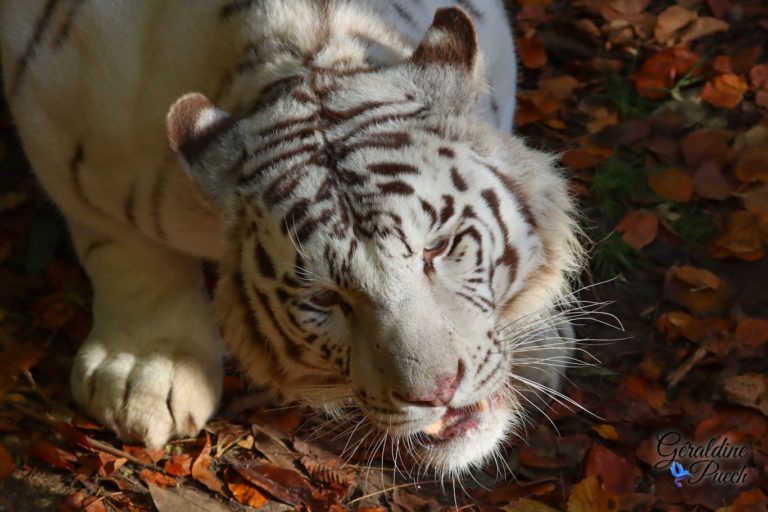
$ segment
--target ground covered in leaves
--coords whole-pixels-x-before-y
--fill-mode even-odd
[[[229,372],[221,413],[198,438],[175,441],[159,452],[126,445],[76,412],[67,391],[71,357],[90,329],[90,288],[72,253],[61,221],[30,176],[6,111],[0,115],[0,426],[0,511],[165,511],[278,510],[436,510],[447,509],[530,512],[699,511],[768,511],[768,257],[768,13],[764,0],[682,0],[676,3],[645,0],[522,0],[511,6],[521,60],[518,129],[533,145],[558,152],[585,213],[582,225],[593,243],[583,300],[614,301],[606,308],[624,323],[624,334],[593,321],[578,327],[584,345],[601,363],[572,369],[564,393],[593,414],[556,403],[530,427],[525,441],[513,439],[504,451],[508,468],[490,467],[455,485],[435,483],[422,474],[420,483],[391,470],[389,453],[363,449],[342,466],[336,457],[345,447],[345,436],[313,437],[313,416],[298,409],[252,410],[247,387],[235,370]]]

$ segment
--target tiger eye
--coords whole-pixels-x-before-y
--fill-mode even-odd
[[[313,294],[310,298],[311,302],[321,307],[331,307],[342,303],[343,299],[339,293],[331,289],[323,289]]]
[[[440,255],[446,251],[449,245],[449,238],[443,238],[438,240],[430,246],[429,246],[424,249],[424,256],[425,264],[428,268],[432,268],[434,258]]]

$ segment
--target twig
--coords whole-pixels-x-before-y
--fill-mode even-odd
[[[428,483],[437,483],[435,482],[410,482],[393,486],[388,488],[373,492],[363,496],[353,499],[346,503],[349,505],[358,502],[371,497],[402,488],[417,487],[423,484]]]
[[[133,463],[142,467],[148,467],[154,469],[159,469],[155,464],[148,464],[140,459],[129,453],[104,442],[94,439],[84,434],[82,435],[89,445],[98,450],[108,453],[117,457],[124,458]],[[22,405],[14,402],[8,402],[9,405],[21,412],[25,415],[45,424],[55,429],[60,421],[48,417]]]
[[[669,387],[672,388],[676,386],[706,355],[707,351],[704,347],[698,347],[696,351],[683,362],[682,365],[675,370],[668,376],[667,381]]]

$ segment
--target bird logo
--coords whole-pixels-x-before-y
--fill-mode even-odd
[[[678,462],[672,462],[670,467],[670,471],[674,479],[675,486],[679,488],[682,487],[682,479],[687,476],[693,476],[688,470],[684,469],[682,465]]]

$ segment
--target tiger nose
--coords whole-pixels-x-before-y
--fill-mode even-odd
[[[448,406],[454,396],[456,391],[459,386],[464,375],[465,367],[463,361],[459,358],[457,372],[452,374],[448,373],[439,374],[436,379],[436,387],[431,391],[427,393],[412,391],[408,391],[404,394],[397,392],[392,393],[395,399],[412,405],[428,407]]]

